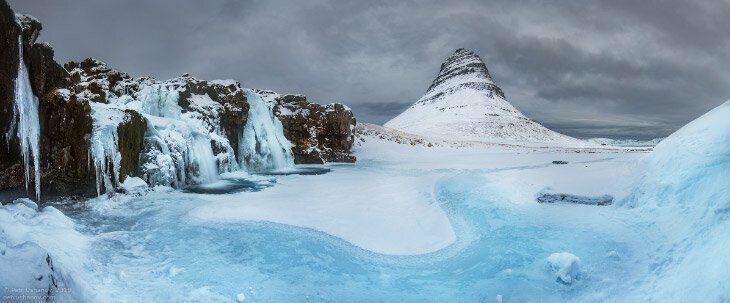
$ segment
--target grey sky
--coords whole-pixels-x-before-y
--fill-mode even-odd
[[[664,136],[730,98],[730,0],[698,1],[408,1],[187,1],[9,0],[13,10],[37,16],[45,26],[40,39],[51,43],[60,62],[94,57],[134,76],[151,75],[164,80],[187,72],[202,79],[235,78],[246,86],[307,95],[311,101],[322,103],[339,101],[351,106],[360,121],[384,123],[421,97],[437,73],[442,61],[458,47],[467,47],[480,54],[510,102],[528,116],[554,129],[575,136],[641,137]]]

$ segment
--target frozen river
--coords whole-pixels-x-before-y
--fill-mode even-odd
[[[643,262],[641,248],[646,232],[639,233],[633,215],[624,208],[568,204],[537,204],[534,197],[541,190],[573,190],[580,194],[622,194],[621,182],[604,183],[629,174],[631,165],[643,154],[496,153],[487,158],[480,153],[458,152],[460,161],[438,161],[428,156],[412,162],[364,159],[353,165],[332,165],[329,172],[319,174],[260,176],[240,176],[232,182],[257,185],[236,189],[227,194],[205,194],[159,190],[139,196],[119,196],[57,206],[78,223],[80,232],[91,239],[85,264],[92,294],[121,301],[234,301],[241,293],[247,302],[339,302],[346,301],[493,302],[498,294],[509,302],[531,301],[536,298],[546,302],[603,300],[617,296],[641,272],[633,269],[637,262]],[[580,268],[571,284],[559,279],[546,258],[558,252],[569,252],[580,258]],[[540,176],[564,172],[566,177],[560,180]],[[568,165],[551,164],[554,159],[570,160]]]

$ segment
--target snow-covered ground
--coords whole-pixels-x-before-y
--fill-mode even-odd
[[[317,174],[225,175],[221,179],[239,185],[234,192],[221,194],[185,192],[159,187],[144,192],[144,186],[129,185],[133,194],[54,204],[65,216],[49,206],[38,212],[20,202],[0,208],[1,248],[7,252],[28,240],[53,257],[54,266],[75,295],[94,302],[100,297],[122,302],[234,302],[242,297],[246,302],[340,302],[344,301],[409,302],[504,302],[724,302],[730,300],[730,264],[728,228],[730,210],[730,154],[729,102],[659,143],[655,151],[614,148],[531,148],[508,145],[466,145],[458,147],[400,144],[376,135],[362,135],[356,149],[358,163],[327,166]],[[612,196],[612,204],[603,206],[576,204],[567,202],[537,203],[537,198],[546,193],[588,197]],[[17,254],[0,254],[0,265],[15,269],[8,260]],[[48,274],[41,261],[35,271]],[[303,172],[312,167],[299,167],[291,172]]]
[[[585,140],[594,143],[608,146],[629,147],[654,147],[664,139],[663,137],[648,140],[626,139],[621,139],[599,138],[594,138],[587,139]]]

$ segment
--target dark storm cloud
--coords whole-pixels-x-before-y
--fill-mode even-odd
[[[135,76],[150,75],[165,79],[188,72],[201,78],[235,78],[246,86],[307,94],[310,100],[322,103],[341,101],[351,106],[360,121],[383,123],[421,97],[439,69],[441,61],[458,47],[469,47],[481,55],[510,102],[527,115],[549,127],[575,136],[621,136],[644,137],[664,136],[730,97],[730,34],[727,25],[730,15],[730,1],[717,1],[475,1],[208,1],[128,1],[10,0],[14,10],[35,15],[45,24],[41,39],[52,44],[60,61],[95,57]]]

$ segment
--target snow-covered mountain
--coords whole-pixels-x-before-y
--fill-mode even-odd
[[[525,116],[507,101],[502,91],[494,82],[481,58],[472,51],[463,48],[457,50],[442,64],[440,72],[423,97],[401,114],[384,124],[387,127],[430,138],[457,140],[482,141],[501,143],[544,143],[568,146],[581,145],[583,141],[552,131]]]

